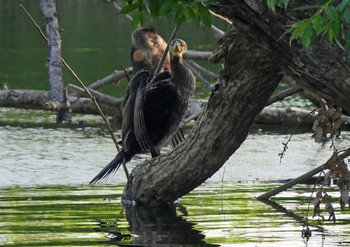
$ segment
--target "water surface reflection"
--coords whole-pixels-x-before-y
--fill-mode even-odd
[[[187,222],[183,217],[177,215],[175,205],[170,205],[159,208],[152,208],[139,205],[135,206],[126,206],[125,209],[126,217],[129,223],[130,231],[136,236],[133,242],[133,244],[145,246],[168,246],[176,244],[177,247],[190,246],[221,246],[219,245],[205,243],[205,235],[200,231],[193,228],[194,223]],[[181,210],[186,210],[183,206]]]

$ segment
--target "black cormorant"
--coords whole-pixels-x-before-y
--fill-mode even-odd
[[[153,76],[156,69],[164,51],[165,51],[167,44],[161,36],[157,34],[155,27],[146,27],[135,30],[132,34],[131,37],[131,50],[130,55],[134,73],[142,69],[148,69]],[[169,54],[168,54],[163,64],[161,71],[170,70],[170,58]]]
[[[187,110],[190,100],[195,88],[195,79],[191,71],[182,63],[183,55],[187,49],[186,43],[180,39],[175,39],[170,44],[169,48],[171,55],[171,74],[168,70],[158,74],[154,79],[149,82],[150,72],[144,69],[137,72],[128,85],[122,107],[122,149],[116,156],[90,183],[95,183],[100,180],[107,177],[119,168],[122,163],[130,161],[134,154],[143,153],[149,150],[153,158],[160,155],[159,148],[176,130]]]

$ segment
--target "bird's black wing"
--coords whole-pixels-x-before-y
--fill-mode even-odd
[[[159,74],[148,84],[145,82],[140,82],[136,97],[134,112],[134,132],[137,140],[143,151],[150,150],[153,157],[159,155],[159,152],[155,146],[150,139],[147,130],[143,109],[145,102],[147,93],[152,93],[152,91],[156,91],[158,86],[164,81],[168,81],[171,77],[171,72],[166,71]]]
[[[123,149],[127,152],[130,147],[132,140],[133,142],[134,126],[135,103],[137,97],[138,89],[141,83],[146,82],[149,76],[149,70],[141,70],[136,73],[129,83],[126,92],[122,106],[122,139]]]

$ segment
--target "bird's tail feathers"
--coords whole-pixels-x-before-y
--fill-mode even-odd
[[[119,152],[112,161],[95,176],[90,182],[90,184],[94,184],[104,179],[108,179],[109,176],[118,170],[121,165],[124,161],[125,157],[125,154],[123,150]]]

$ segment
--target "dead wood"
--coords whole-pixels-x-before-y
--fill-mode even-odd
[[[49,101],[48,91],[34,90],[22,90],[0,90],[0,107],[10,107],[24,109],[45,110],[44,104]],[[91,114],[97,115],[99,114],[98,110],[90,98],[81,97],[69,96],[68,99],[71,105],[72,113]],[[113,105],[101,103],[100,105],[102,110],[108,115],[115,116],[118,122],[121,121],[121,102],[119,101],[117,105]]]
[[[56,121],[59,122],[65,121],[70,122],[71,120],[71,115],[65,99],[64,92],[64,85],[62,77],[62,69],[63,65],[61,61],[61,40],[59,32],[59,28],[55,3],[53,0],[40,0],[40,5],[44,20],[46,24],[47,39],[48,43],[49,51],[48,61],[49,73],[49,81],[50,85],[49,100],[45,105],[52,110],[57,111]]]

